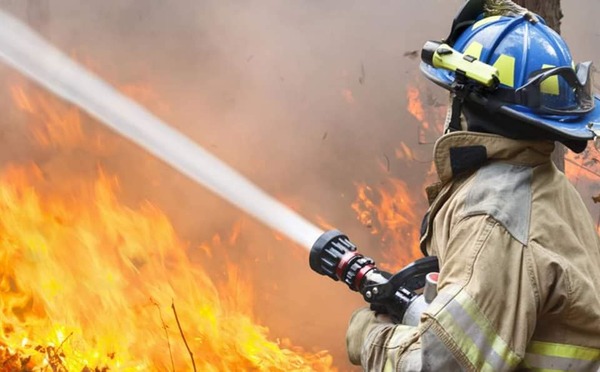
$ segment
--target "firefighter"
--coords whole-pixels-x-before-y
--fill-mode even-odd
[[[452,69],[442,62],[420,65],[427,78],[451,92],[452,100],[446,122],[446,133],[435,143],[434,160],[440,182],[427,189],[430,207],[422,226],[421,248],[426,255],[438,256],[440,264],[438,295],[423,314],[417,327],[393,323],[385,316],[364,308],[353,313],[347,333],[347,347],[350,360],[369,371],[600,371],[600,240],[593,221],[577,191],[550,160],[556,140],[577,152],[583,152],[589,140],[600,134],[600,101],[592,94],[592,63],[575,64],[563,39],[548,27],[540,17],[515,6],[503,12],[480,1],[468,1],[455,20],[451,34],[445,41],[449,51],[435,51],[440,59],[454,51],[464,54],[466,60],[481,62],[497,70],[496,83],[489,86],[468,78],[470,71]]]

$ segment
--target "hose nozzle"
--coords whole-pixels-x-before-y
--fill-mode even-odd
[[[319,274],[327,276],[336,281],[341,281],[347,284],[349,288],[355,291],[359,291],[363,285],[367,276],[379,271],[375,266],[375,261],[357,252],[357,247],[349,239],[346,235],[337,230],[331,230],[322,234],[316,241],[311,249],[309,259],[311,269]]]
[[[414,291],[425,288],[426,284],[426,275],[439,270],[437,258],[433,257],[426,257],[412,263],[394,275],[378,269],[372,259],[357,252],[357,248],[346,235],[337,230],[331,230],[322,234],[313,245],[310,252],[309,260],[311,269],[320,274],[331,278],[336,281],[341,281],[347,284],[350,289],[361,293],[365,301],[371,304],[371,308],[377,312],[390,314],[397,321],[410,318],[413,323],[418,322],[420,310],[429,303],[418,299],[422,297]],[[428,295],[430,301],[436,294],[430,289]],[[414,304],[426,304],[418,307]]]

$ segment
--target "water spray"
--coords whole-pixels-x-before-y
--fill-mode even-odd
[[[64,99],[78,106],[113,130],[137,144],[182,173],[307,249],[313,244],[323,231],[269,195],[226,164],[182,134],[166,124],[144,108],[81,66],[44,40],[26,25],[3,11],[0,12],[0,58],[19,71]]]

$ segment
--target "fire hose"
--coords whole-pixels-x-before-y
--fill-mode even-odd
[[[355,244],[351,242],[347,236],[336,230],[331,230],[322,234],[313,245],[310,252],[309,261],[311,269],[319,274],[329,277],[334,280],[343,282],[353,291],[359,292],[372,309],[379,313],[389,314],[395,322],[410,325],[415,325],[419,323],[420,315],[437,295],[437,278],[439,270],[438,257],[425,257],[415,261],[393,275],[376,267],[374,260],[359,253]]]

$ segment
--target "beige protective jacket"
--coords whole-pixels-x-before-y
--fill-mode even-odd
[[[368,308],[357,311],[352,318],[347,337],[348,352],[351,360],[372,371],[600,371],[600,240],[593,221],[579,195],[566,178],[551,162],[552,143],[517,141],[494,135],[468,132],[456,132],[441,137],[435,145],[434,160],[441,183],[428,188],[430,207],[423,229],[422,248],[440,260],[439,294],[423,315],[419,327],[392,324],[376,317]]]

